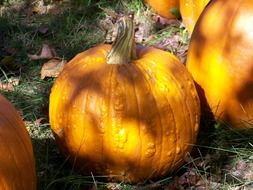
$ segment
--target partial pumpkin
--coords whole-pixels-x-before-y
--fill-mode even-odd
[[[73,164],[86,175],[101,175],[113,180],[133,183],[142,182],[146,180],[160,178],[179,167],[183,162],[186,155],[191,149],[196,140],[199,127],[200,105],[192,77],[176,57],[167,52],[153,48],[135,48],[133,20],[126,15],[118,21],[118,34],[112,47],[108,45],[99,45],[79,54],[68,63],[55,82],[50,95],[50,108],[49,113],[51,127],[61,151],[70,158]]]
[[[36,178],[35,163],[31,141],[27,131],[23,122],[19,115],[15,109],[7,99],[0,95],[0,190],[36,190]]]
[[[195,25],[201,13],[204,9],[210,0],[180,0],[180,10],[181,16],[185,25],[187,29],[190,34],[192,33]]]
[[[173,11],[178,10],[179,10],[179,0],[145,0],[145,2],[153,8],[155,12],[161,16],[162,16],[168,19],[172,19],[177,17],[174,13],[173,15]]]
[[[238,128],[253,127],[253,38],[253,5],[252,0],[213,0],[204,11],[201,15],[192,35],[187,60],[187,67],[192,74],[198,86],[198,90],[201,97],[202,106],[205,113],[210,108],[216,119]],[[203,103],[207,101],[209,108]]]

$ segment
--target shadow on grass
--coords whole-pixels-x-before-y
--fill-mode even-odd
[[[20,56],[27,59],[27,53],[37,53],[43,42],[47,42],[53,46],[59,54],[59,56],[68,59],[75,55],[75,54],[88,48],[102,40],[102,31],[97,26],[97,19],[101,17],[103,11],[97,7],[99,6],[82,6],[77,9],[76,7],[62,8],[62,12],[56,15],[50,14],[33,15],[24,17],[22,12],[23,8],[20,8],[20,11],[13,15],[4,16],[0,18],[0,27],[1,35],[0,39],[1,45],[0,49],[13,48],[17,51],[16,56]]]
[[[47,109],[48,97],[53,80],[43,81],[39,79],[41,66],[48,60],[31,61],[26,54],[37,54],[44,42],[48,43],[54,47],[59,57],[61,57],[67,60],[71,58],[76,54],[87,49],[103,40],[103,32],[98,28],[97,23],[98,19],[103,17],[102,9],[99,8],[97,4],[93,4],[99,1],[89,1],[89,5],[88,5],[81,1],[79,6],[74,6],[70,4],[66,7],[62,5],[58,8],[63,10],[57,15],[46,14],[38,15],[26,15],[24,10],[32,3],[28,0],[18,8],[14,8],[9,10],[0,17],[0,64],[2,59],[9,56],[11,59],[10,65],[1,65],[0,80],[5,80],[4,74],[8,77],[18,77],[20,80],[20,84],[14,91],[4,92],[0,92],[5,95],[15,104],[17,108],[23,111],[26,119],[32,119],[47,115],[47,112],[43,111]],[[43,28],[46,32],[42,32]]]
[[[93,181],[91,176],[85,178],[78,173],[72,170],[73,169],[66,159],[60,154],[53,138],[49,137],[37,138],[32,138],[34,153],[36,158],[37,178],[37,184],[38,190],[59,190],[57,189],[66,190],[89,189],[92,185]]]

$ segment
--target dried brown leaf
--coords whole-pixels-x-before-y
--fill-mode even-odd
[[[105,14],[105,18],[103,19],[99,19],[98,24],[98,25],[103,32],[104,30],[105,36],[105,43],[111,43],[115,40],[116,34],[115,24],[119,17],[119,14],[113,10],[111,9],[100,7],[99,8],[103,10]]]
[[[63,2],[59,0],[51,1],[52,2],[47,2],[44,0],[35,0],[37,1],[30,2],[30,4],[24,9],[24,13],[28,16],[38,15],[45,14],[49,14],[54,15],[59,14],[62,10],[60,6],[60,4]]]
[[[57,55],[56,52],[54,48],[49,46],[48,44],[44,43],[43,45],[42,43],[42,48],[39,54],[28,54],[28,57],[32,60],[48,59],[54,58],[58,56]]]
[[[45,63],[44,64],[42,67],[41,72],[41,79],[45,79],[47,77],[57,77],[62,70],[66,62],[66,60],[60,59],[53,58],[55,59],[52,59]]]
[[[237,178],[242,180],[253,181],[253,163],[248,161],[249,160],[238,160],[235,165],[231,168],[231,166],[228,166],[228,170],[231,175],[231,176],[235,176]]]
[[[140,23],[136,29],[137,30],[135,34],[135,40],[137,43],[141,43],[145,41],[150,37],[154,30],[154,27],[152,21],[151,21],[147,19],[143,19],[143,22],[140,22]]]
[[[47,119],[43,117],[40,118],[34,121],[34,123],[36,126],[40,126],[43,122],[44,121]]]
[[[11,91],[13,91],[15,86],[17,86],[19,83],[19,79],[17,78],[12,78],[7,82],[0,82],[0,90]]]
[[[14,89],[14,86],[10,83],[0,83],[0,90],[11,91],[15,90]]]
[[[50,27],[46,25],[42,25],[38,28],[38,32],[42,34],[46,34],[48,32],[49,28]]]
[[[60,6],[58,6],[54,4],[55,5],[47,5],[47,14],[54,15],[60,14],[62,10],[58,7]]]
[[[46,13],[46,7],[44,5],[44,1],[42,0],[38,0],[33,2],[26,8],[28,9],[25,9],[25,12],[27,16],[31,16],[37,14],[41,14]]]
[[[177,26],[182,25],[180,21],[176,19],[168,19],[157,14],[153,14],[151,17],[151,18],[154,22],[155,26],[157,29],[158,30],[164,29],[165,27],[170,26]]]

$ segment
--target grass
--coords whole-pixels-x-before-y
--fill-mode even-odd
[[[48,98],[54,79],[50,78],[44,80],[40,80],[40,69],[45,60],[33,61],[29,60],[27,54],[34,54],[39,51],[43,43],[47,42],[55,48],[58,56],[70,60],[75,54],[102,42],[104,33],[99,26],[98,22],[106,16],[101,7],[116,10],[126,10],[134,12],[141,17],[146,9],[141,0],[121,1],[110,1],[80,0],[60,5],[60,11],[56,14],[37,14],[27,15],[29,1],[5,0],[0,1],[1,8],[0,23],[0,62],[9,55],[11,59],[9,64],[0,64],[0,82],[7,82],[13,77],[19,79],[19,84],[11,91],[1,91],[18,109],[25,122],[32,139],[36,158],[38,181],[38,189],[48,190],[61,189],[73,190],[94,188],[103,189],[120,189],[124,190],[137,189],[172,189],[178,187],[185,189],[196,189],[200,183],[208,189],[252,189],[253,177],[253,130],[236,131],[219,123],[214,126],[208,126],[208,130],[202,129],[199,136],[199,140],[185,164],[172,175],[159,181],[137,186],[120,183],[108,183],[103,180],[105,176],[83,176],[75,171],[68,163],[67,159],[62,157],[56,146],[48,121]],[[158,45],[163,44],[164,49],[180,56],[186,51],[189,40],[187,31],[180,25],[180,21],[161,30],[152,30],[152,38],[143,43],[147,45]],[[48,31],[44,33],[40,31],[41,28]]]

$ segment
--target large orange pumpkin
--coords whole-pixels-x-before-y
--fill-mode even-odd
[[[167,52],[153,48],[135,48],[134,42],[133,21],[129,17],[125,16],[118,21],[118,35],[111,49],[111,45],[99,45],[79,54],[68,63],[55,82],[50,95],[50,123],[57,142],[62,151],[71,159],[73,164],[87,175],[104,175],[119,181],[136,182],[162,177],[175,169],[183,162],[186,155],[191,149],[191,144],[195,143],[199,126],[200,108],[198,96],[191,76],[175,56]]]
[[[202,101],[203,103],[205,98],[216,118],[239,128],[246,127],[252,127],[253,121],[253,32],[253,0],[213,0],[210,4],[204,11],[193,32],[190,44],[187,60],[187,67],[192,74],[196,82],[199,86]],[[206,106],[204,109],[208,109]]]
[[[36,182],[35,163],[31,141],[27,131],[26,130],[23,122],[15,109],[4,97],[0,95],[0,190],[36,190]]]
[[[151,6],[154,10],[155,11],[160,15],[164,17],[169,19],[178,17],[176,16],[178,15],[173,14],[173,10],[174,11],[178,9],[179,9],[179,0],[145,0],[147,4]]]
[[[180,12],[184,23],[190,34],[191,34],[198,19],[201,13],[210,0],[180,0]]]

